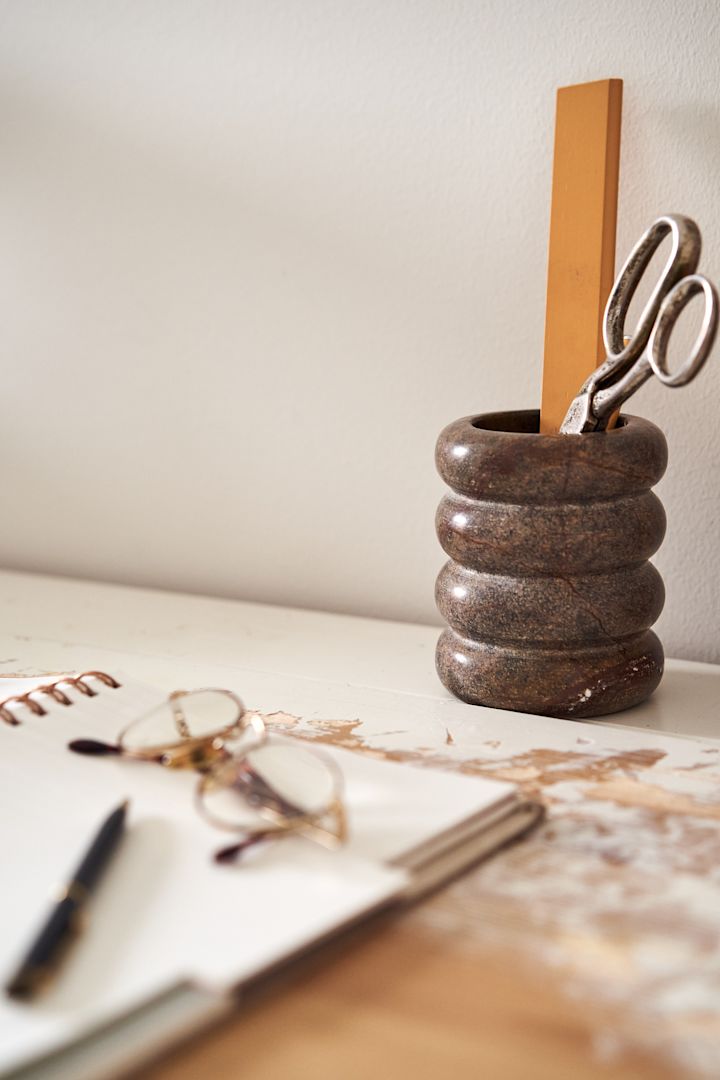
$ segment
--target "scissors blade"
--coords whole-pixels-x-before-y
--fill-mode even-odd
[[[598,422],[593,415],[591,407],[591,396],[586,390],[577,395],[573,400],[559,429],[559,433],[564,435],[581,434],[598,430]]]

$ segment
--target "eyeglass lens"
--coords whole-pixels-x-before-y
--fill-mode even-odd
[[[207,816],[219,825],[235,829],[251,829],[267,822],[268,815],[288,818],[306,816],[318,817],[328,811],[339,795],[340,784],[339,775],[324,757],[303,747],[277,740],[267,742],[243,756],[225,761],[206,778],[200,789],[200,801]]]
[[[166,702],[130,725],[121,735],[119,741],[121,748],[129,752],[147,751],[156,748],[160,748],[189,739],[208,738],[225,733],[242,719],[243,708],[239,700],[233,694],[214,689],[175,694]]]

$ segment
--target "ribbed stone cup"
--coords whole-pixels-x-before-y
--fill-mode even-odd
[[[663,609],[664,589],[660,575],[648,561],[663,540],[666,521],[661,501],[650,490],[664,474],[668,450],[662,432],[648,420],[624,415],[615,430],[572,436],[538,434],[538,411],[490,413],[457,420],[442,431],[436,447],[437,470],[452,490],[441,502],[436,517],[437,536],[449,559],[436,580],[436,602],[448,625],[439,639],[436,655],[437,672],[450,692],[470,703],[568,718],[600,716],[626,709],[648,698],[662,678],[663,646],[650,628]]]

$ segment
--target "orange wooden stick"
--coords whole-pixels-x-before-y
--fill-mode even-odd
[[[622,80],[612,79],[559,88],[557,95],[544,357],[540,432],[557,432],[570,404],[584,381],[604,358],[602,320],[605,304],[613,284],[614,272],[622,98]]]

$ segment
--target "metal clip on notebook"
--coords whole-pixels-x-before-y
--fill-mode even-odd
[[[606,430],[614,412],[653,374],[668,387],[682,386],[692,380],[704,364],[713,346],[718,325],[718,295],[713,283],[696,272],[701,250],[701,236],[695,221],[680,215],[665,215],[654,222],[633,248],[613,287],[605,310],[603,333],[607,358],[585,383],[571,405],[560,429],[561,434],[577,434]],[[705,305],[702,325],[687,360],[676,372],[668,370],[667,354],[670,337],[681,314],[694,295],[703,292]],[[631,337],[624,338],[624,325],[631,301],[656,250],[669,234],[673,237],[671,254]]]

